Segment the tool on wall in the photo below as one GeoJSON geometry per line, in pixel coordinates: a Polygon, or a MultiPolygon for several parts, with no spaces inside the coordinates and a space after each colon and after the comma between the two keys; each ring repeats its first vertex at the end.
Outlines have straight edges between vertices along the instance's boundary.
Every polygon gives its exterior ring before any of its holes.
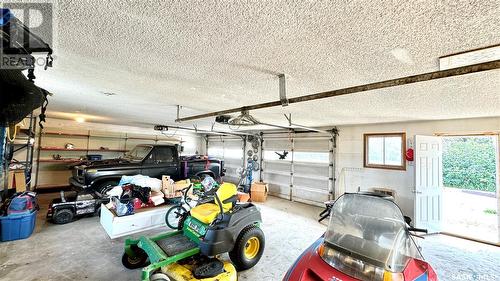
{"type": "Polygon", "coordinates": [[[259,157],[257,154],[260,144],[259,137],[255,136],[248,136],[247,141],[251,143],[252,148],[247,150],[246,155],[247,155],[246,166],[237,170],[237,173],[241,176],[239,181],[238,186],[242,188],[245,193],[249,193],[251,185],[253,181],[253,173],[260,171],[261,167],[259,163],[259,157]]]}

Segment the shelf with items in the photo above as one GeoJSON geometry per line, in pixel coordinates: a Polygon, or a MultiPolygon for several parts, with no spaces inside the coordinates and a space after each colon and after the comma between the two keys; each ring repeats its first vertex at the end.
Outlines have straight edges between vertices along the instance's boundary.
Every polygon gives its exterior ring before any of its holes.
{"type": "Polygon", "coordinates": [[[49,129],[39,134],[38,144],[37,173],[36,183],[37,189],[62,187],[68,185],[68,178],[71,177],[71,167],[85,161],[89,156],[98,154],[104,159],[116,158],[127,152],[124,134],[118,135],[111,133],[104,135],[106,132],[94,134],[90,130],[80,131],[59,131],[56,129],[49,129]]]}
{"type": "Polygon", "coordinates": [[[82,148],[78,148],[70,149],[62,147],[40,147],[41,150],[46,151],[90,151],[95,152],[93,151],[104,152],[127,152],[130,150],[122,149],[108,149],[94,148],[90,149],[82,148]]]}
{"type": "Polygon", "coordinates": [[[86,138],[90,135],[86,134],[71,133],[53,132],[42,132],[41,135],[48,136],[61,136],[78,137],[84,137],[86,138]]]}
{"type": "Polygon", "coordinates": [[[78,162],[85,161],[87,160],[77,159],[39,159],[38,162],[41,163],[73,163],[78,162]]]}
{"type": "Polygon", "coordinates": [[[3,187],[4,191],[15,186],[11,185],[11,184],[15,183],[16,192],[17,191],[31,190],[31,181],[33,166],[34,143],[36,132],[37,119],[32,113],[15,125],[16,126],[8,128],[8,135],[7,142],[9,146],[9,149],[12,149],[12,157],[5,168],[5,172],[9,180],[5,183],[8,185],[3,187]],[[17,178],[16,174],[24,174],[21,179],[17,178]],[[13,178],[17,179],[13,182],[9,181],[13,178]],[[22,180],[24,183],[20,184],[22,180]]]}

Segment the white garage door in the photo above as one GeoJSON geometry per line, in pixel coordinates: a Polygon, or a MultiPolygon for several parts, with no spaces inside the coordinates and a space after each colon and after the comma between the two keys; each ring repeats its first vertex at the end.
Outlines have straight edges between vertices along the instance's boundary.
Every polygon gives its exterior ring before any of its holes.
{"type": "Polygon", "coordinates": [[[262,180],[269,184],[269,194],[282,198],[291,199],[290,187],[291,181],[290,172],[291,174],[291,142],[286,138],[280,138],[276,139],[264,137],[263,150],[263,169],[262,180]],[[279,159],[279,155],[275,153],[283,154],[285,152],[289,152],[285,159],[279,159]]]}
{"type": "Polygon", "coordinates": [[[237,184],[239,180],[239,175],[235,172],[238,168],[242,167],[243,163],[243,140],[240,138],[230,138],[210,137],[208,147],[208,156],[212,157],[216,157],[224,160],[225,164],[226,174],[223,179],[225,181],[235,183],[237,184]]]}
{"type": "Polygon", "coordinates": [[[294,142],[294,170],[293,193],[293,200],[313,204],[321,205],[328,200],[329,194],[328,190],[329,170],[329,139],[325,138],[317,139],[319,138],[297,138],[294,142]]]}
{"type": "MultiPolygon", "coordinates": [[[[264,135],[262,167],[263,167],[262,180],[269,184],[269,194],[290,200],[323,206],[324,202],[329,199],[329,167],[330,161],[329,146],[329,137],[296,137],[292,140],[285,135],[271,136],[267,137],[264,135]],[[279,154],[288,153],[285,159],[280,159],[279,154]]],[[[233,138],[209,137],[208,156],[221,158],[225,161],[226,175],[223,180],[236,183],[240,180],[236,170],[242,167],[246,154],[243,149],[244,142],[239,138],[233,138]]],[[[258,181],[258,172],[253,178],[258,181]]]]}
{"type": "Polygon", "coordinates": [[[280,197],[310,204],[321,205],[328,200],[329,196],[328,182],[329,178],[329,138],[294,138],[293,142],[288,138],[268,138],[264,137],[264,162],[263,181],[269,183],[270,194],[280,197]],[[286,159],[280,159],[276,153],[284,154],[284,150],[288,152],[286,159]]]}

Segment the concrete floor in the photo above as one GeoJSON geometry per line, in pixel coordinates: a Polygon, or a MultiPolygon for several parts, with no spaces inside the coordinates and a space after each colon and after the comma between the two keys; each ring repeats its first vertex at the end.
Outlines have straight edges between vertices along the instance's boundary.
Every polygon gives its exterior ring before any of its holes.
{"type": "MultiPolygon", "coordinates": [[[[121,265],[124,238],[110,240],[102,228],[97,217],[84,218],[66,225],[54,225],[45,221],[46,207],[50,198],[58,194],[45,194],[40,196],[42,210],[39,213],[35,232],[29,239],[10,242],[0,243],[0,280],[140,280],[140,270],[128,270],[121,265]]],[[[286,271],[300,253],[324,232],[326,226],[318,223],[316,219],[319,212],[319,208],[270,197],[266,203],[260,205],[264,222],[262,227],[266,236],[266,248],[263,258],[255,267],[247,271],[239,273],[239,280],[262,280],[266,281],[281,280],[286,271]]],[[[437,235],[420,240],[424,255],[437,271],[441,280],[500,280],[500,275],[497,271],[497,267],[500,262],[500,248],[454,238],[437,235]]],[[[163,228],[145,233],[151,234],[167,230],[163,228]]]]}
{"type": "Polygon", "coordinates": [[[487,210],[497,211],[498,198],[487,196],[483,193],[474,194],[457,188],[444,188],[443,193],[443,231],[463,236],[495,243],[500,242],[500,235],[498,232],[498,215],[485,212],[487,210]]]}

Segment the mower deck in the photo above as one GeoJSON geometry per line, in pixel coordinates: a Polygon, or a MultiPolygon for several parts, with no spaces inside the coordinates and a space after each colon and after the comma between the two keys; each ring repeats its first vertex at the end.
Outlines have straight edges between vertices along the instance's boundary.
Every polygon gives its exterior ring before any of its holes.
{"type": "Polygon", "coordinates": [[[125,251],[130,257],[135,255],[131,246],[136,245],[143,250],[148,256],[150,263],[150,265],[142,269],[142,280],[148,281],[151,273],[164,266],[172,264],[178,261],[195,255],[200,252],[198,245],[185,236],[184,236],[182,231],[176,231],[161,234],[153,237],[140,237],[138,240],[130,239],[125,240],[125,251]]]}
{"type": "Polygon", "coordinates": [[[183,252],[191,250],[198,247],[198,245],[192,241],[187,237],[181,234],[180,234],[156,241],[156,244],[170,257],[174,256],[183,252]]]}

